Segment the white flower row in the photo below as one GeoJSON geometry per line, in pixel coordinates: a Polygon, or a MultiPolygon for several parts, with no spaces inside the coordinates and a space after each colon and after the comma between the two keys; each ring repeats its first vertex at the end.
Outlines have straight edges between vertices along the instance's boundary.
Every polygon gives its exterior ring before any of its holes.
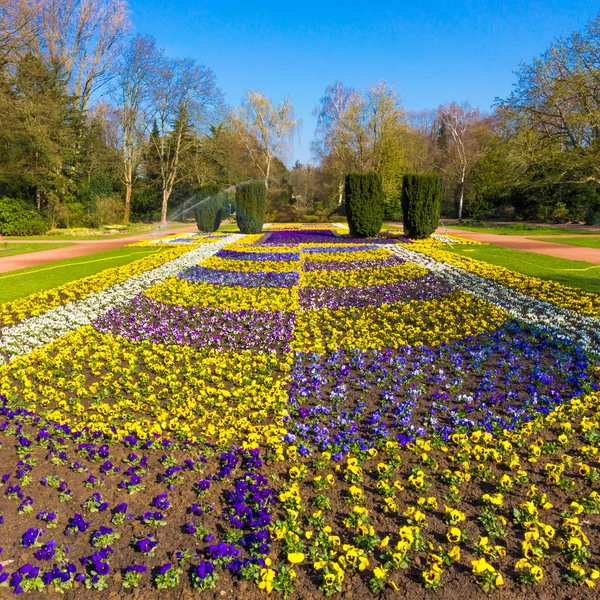
{"type": "Polygon", "coordinates": [[[243,236],[236,234],[209,244],[205,244],[157,268],[132,277],[124,282],[111,286],[100,292],[92,294],[83,299],[50,310],[39,316],[30,318],[14,326],[3,329],[0,335],[0,364],[17,356],[24,355],[92,322],[116,305],[123,305],[145,290],[176,274],[184,269],[195,265],[216,253],[227,244],[238,241],[243,236]]]}
{"type": "Polygon", "coordinates": [[[173,234],[169,237],[157,239],[151,241],[147,241],[148,245],[172,245],[180,243],[187,240],[193,241],[196,243],[203,243],[203,238],[211,234],[207,234],[198,232],[186,232],[188,233],[177,234],[173,234]]]}
{"type": "Polygon", "coordinates": [[[564,308],[532,297],[501,284],[469,272],[459,267],[441,262],[397,244],[389,249],[402,258],[426,268],[457,289],[462,289],[483,300],[498,306],[514,317],[531,324],[551,329],[559,338],[566,339],[573,343],[580,343],[588,350],[597,352],[600,347],[600,319],[584,316],[564,308]]]}
{"type": "Polygon", "coordinates": [[[464,238],[454,237],[449,235],[441,234],[435,234],[435,233],[431,235],[431,238],[441,243],[446,244],[451,246],[456,245],[461,245],[468,241],[466,240],[463,241],[464,238]]]}

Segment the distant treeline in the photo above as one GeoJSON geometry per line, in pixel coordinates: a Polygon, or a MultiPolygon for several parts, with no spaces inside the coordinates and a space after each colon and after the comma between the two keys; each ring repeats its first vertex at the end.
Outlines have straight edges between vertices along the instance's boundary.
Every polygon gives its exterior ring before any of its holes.
{"type": "Polygon", "coordinates": [[[381,176],[386,219],[399,219],[402,178],[407,173],[437,172],[443,180],[443,216],[600,222],[600,16],[569,37],[556,40],[538,59],[519,68],[513,94],[496,102],[492,113],[483,113],[465,103],[452,103],[417,113],[404,111],[397,90],[382,81],[361,92],[337,82],[327,88],[315,111],[318,121],[312,148],[315,164],[286,165],[299,124],[290,98],[275,104],[260,92],[248,92],[239,108],[227,106],[211,69],[189,58],[169,58],[150,36],[131,36],[127,4],[122,0],[49,0],[33,3],[5,0],[0,3],[0,232],[38,233],[52,227],[91,227],[133,221],[165,220],[171,213],[187,216],[186,203],[191,206],[198,191],[209,183],[221,188],[252,179],[263,179],[268,189],[266,220],[331,220],[342,213],[345,175],[352,172],[375,172],[381,176]]]}

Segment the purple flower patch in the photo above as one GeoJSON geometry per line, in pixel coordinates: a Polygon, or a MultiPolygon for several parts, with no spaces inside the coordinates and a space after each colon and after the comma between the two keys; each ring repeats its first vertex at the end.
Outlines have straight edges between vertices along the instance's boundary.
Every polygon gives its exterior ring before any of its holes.
{"type": "Polygon", "coordinates": [[[187,269],[178,275],[179,278],[198,283],[207,283],[217,285],[221,285],[247,287],[278,287],[289,288],[297,285],[299,277],[298,272],[269,272],[265,271],[247,272],[214,269],[198,266],[187,269]]]}
{"type": "Polygon", "coordinates": [[[391,304],[416,300],[422,301],[440,297],[453,291],[450,285],[437,279],[434,275],[429,274],[424,277],[412,280],[394,282],[389,284],[363,287],[350,287],[334,286],[314,288],[300,288],[300,309],[313,309],[328,308],[333,309],[347,307],[380,306],[384,304],[391,304]]]}
{"type": "Polygon", "coordinates": [[[164,304],[143,296],[138,296],[123,307],[115,307],[95,323],[96,328],[101,332],[124,337],[133,341],[149,340],[153,343],[176,344],[224,349],[272,351],[286,351],[291,337],[295,316],[294,312],[268,312],[249,310],[232,311],[210,308],[186,307],[164,304]]]}

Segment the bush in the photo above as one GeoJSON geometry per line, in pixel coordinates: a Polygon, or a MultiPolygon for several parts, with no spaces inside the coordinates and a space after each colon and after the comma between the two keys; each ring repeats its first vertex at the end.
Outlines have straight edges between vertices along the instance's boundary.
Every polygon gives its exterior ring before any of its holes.
{"type": "Polygon", "coordinates": [[[64,205],[66,210],[64,215],[59,222],[59,226],[69,229],[79,227],[84,227],[90,224],[88,215],[85,206],[82,202],[78,202],[76,198],[72,197],[69,197],[64,199],[64,205]]]}
{"type": "Polygon", "coordinates": [[[413,239],[421,239],[429,237],[436,229],[440,218],[442,191],[442,181],[438,174],[424,174],[404,175],[402,191],[402,204],[404,231],[406,236],[413,239]]]}
{"type": "Polygon", "coordinates": [[[102,195],[96,197],[94,214],[97,227],[102,227],[106,225],[113,225],[123,220],[125,207],[124,208],[124,203],[119,197],[112,195],[106,196],[102,195]]]}
{"type": "Polygon", "coordinates": [[[271,222],[283,223],[300,222],[304,222],[305,213],[293,205],[286,205],[271,213],[268,216],[268,220],[271,222]]]}
{"type": "Polygon", "coordinates": [[[196,197],[199,201],[195,210],[195,216],[197,225],[199,231],[208,233],[217,231],[224,216],[224,206],[226,199],[226,195],[220,192],[219,186],[215,184],[210,184],[202,187],[196,197]]]}
{"type": "Polygon", "coordinates": [[[48,229],[47,223],[38,212],[24,201],[5,197],[0,198],[0,234],[16,236],[39,235],[45,234],[48,229]]]}
{"type": "Polygon", "coordinates": [[[554,223],[565,223],[568,219],[568,210],[566,204],[563,202],[557,202],[553,209],[551,214],[551,218],[554,223]]]}
{"type": "Polygon", "coordinates": [[[208,233],[217,231],[225,215],[223,194],[219,193],[204,200],[196,207],[195,213],[197,226],[199,231],[208,233]]]}
{"type": "Polygon", "coordinates": [[[241,233],[260,233],[263,227],[266,204],[267,191],[264,182],[260,181],[253,181],[247,183],[241,184],[236,187],[236,221],[241,233]]]}
{"type": "Polygon", "coordinates": [[[377,236],[383,223],[384,211],[382,184],[380,176],[375,173],[349,173],[346,178],[345,184],[346,210],[348,223],[351,237],[367,238],[377,236]]]}

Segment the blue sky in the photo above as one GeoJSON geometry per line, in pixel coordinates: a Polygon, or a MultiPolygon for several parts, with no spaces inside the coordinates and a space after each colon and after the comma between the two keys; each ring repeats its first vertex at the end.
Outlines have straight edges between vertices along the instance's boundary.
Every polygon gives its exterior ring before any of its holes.
{"type": "Polygon", "coordinates": [[[302,122],[301,134],[287,163],[311,161],[310,144],[317,123],[312,113],[326,87],[337,80],[361,90],[383,78],[399,91],[407,110],[434,108],[447,101],[468,101],[487,111],[496,97],[509,95],[514,79],[513,72],[521,61],[528,61],[542,52],[554,38],[581,28],[600,10],[600,4],[589,0],[526,0],[398,2],[342,2],[338,0],[307,0],[294,4],[264,0],[260,2],[181,0],[130,0],[135,32],[152,34],[169,55],[194,58],[213,70],[229,105],[238,105],[247,89],[263,91],[275,101],[290,95],[302,122]]]}

